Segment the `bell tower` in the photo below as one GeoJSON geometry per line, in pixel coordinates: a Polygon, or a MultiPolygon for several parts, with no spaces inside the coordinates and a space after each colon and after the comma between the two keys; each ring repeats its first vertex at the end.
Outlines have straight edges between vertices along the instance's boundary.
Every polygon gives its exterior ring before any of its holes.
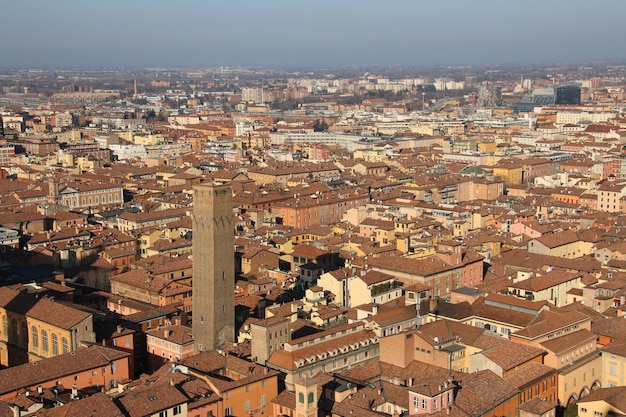
{"type": "Polygon", "coordinates": [[[317,417],[318,413],[317,382],[315,383],[306,377],[305,379],[294,383],[296,396],[296,417],[317,417]]]}

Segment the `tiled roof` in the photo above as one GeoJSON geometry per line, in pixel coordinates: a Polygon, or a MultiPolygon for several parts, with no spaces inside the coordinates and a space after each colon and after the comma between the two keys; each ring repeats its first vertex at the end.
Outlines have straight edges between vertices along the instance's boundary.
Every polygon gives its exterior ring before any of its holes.
{"type": "Polygon", "coordinates": [[[91,314],[69,307],[46,298],[41,298],[26,314],[26,316],[52,325],[64,329],[69,329],[81,322],[91,317],[91,314]]]}
{"type": "Polygon", "coordinates": [[[509,400],[517,395],[518,391],[511,383],[499,377],[490,370],[484,370],[476,373],[464,374],[461,378],[460,383],[461,387],[455,399],[455,405],[468,414],[472,415],[476,412],[482,414],[509,400]]]}
{"type": "Polygon", "coordinates": [[[508,371],[521,365],[537,357],[542,357],[545,353],[544,349],[540,349],[533,346],[509,341],[507,341],[489,349],[480,352],[489,359],[501,367],[503,371],[508,371]]]}
{"type": "Polygon", "coordinates": [[[554,271],[531,277],[511,284],[510,287],[522,290],[533,291],[540,291],[571,281],[582,278],[582,274],[579,272],[571,272],[554,270],[554,271]]]}
{"type": "Polygon", "coordinates": [[[513,335],[529,339],[533,339],[545,335],[557,330],[576,323],[581,323],[589,318],[583,314],[576,311],[567,313],[567,314],[545,310],[532,320],[527,327],[516,332],[513,335]]]}
{"type": "Polygon", "coordinates": [[[342,349],[347,349],[347,351],[352,351],[359,348],[363,345],[378,343],[378,338],[372,331],[366,330],[362,330],[357,332],[346,335],[290,352],[283,349],[274,352],[268,361],[268,363],[286,370],[294,370],[299,367],[318,359],[318,356],[324,356],[331,357],[335,351],[341,353],[342,349]]]}
{"type": "Polygon", "coordinates": [[[596,335],[590,331],[585,329],[581,329],[574,332],[570,333],[542,342],[541,345],[546,349],[558,355],[584,343],[595,341],[596,335]]]}
{"type": "Polygon", "coordinates": [[[37,362],[15,366],[0,370],[0,395],[14,391],[18,388],[35,386],[46,381],[58,379],[68,375],[91,369],[96,369],[105,366],[109,366],[110,362],[130,356],[129,353],[106,347],[95,345],[86,348],[80,348],[73,352],[41,360],[37,362]]]}
{"type": "Polygon", "coordinates": [[[529,325],[535,317],[535,315],[530,313],[526,313],[512,309],[508,309],[494,305],[486,304],[486,298],[482,297],[473,302],[472,307],[474,311],[474,315],[478,318],[488,319],[492,321],[506,323],[521,328],[529,325]]]}
{"type": "Polygon", "coordinates": [[[139,270],[134,270],[111,277],[111,280],[126,284],[137,288],[154,292],[158,292],[161,291],[171,283],[170,279],[159,276],[152,276],[149,271],[141,269],[139,270]]]}
{"type": "Polygon", "coordinates": [[[619,387],[603,388],[597,389],[578,401],[578,404],[584,404],[590,402],[603,401],[616,408],[615,414],[626,414],[626,386],[617,386],[619,387]]]}
{"type": "Polygon", "coordinates": [[[149,389],[145,389],[138,391],[131,391],[121,397],[118,400],[124,410],[126,415],[133,416],[149,416],[181,404],[187,403],[188,399],[176,387],[169,384],[162,384],[149,387],[149,389]]]}
{"type": "Polygon", "coordinates": [[[153,336],[160,339],[167,340],[167,342],[174,343],[180,345],[185,345],[193,343],[194,339],[192,334],[192,330],[190,327],[179,325],[171,325],[173,326],[168,326],[158,329],[154,329],[146,332],[148,336],[153,336]]]}
{"type": "Polygon", "coordinates": [[[549,233],[543,234],[539,237],[535,240],[549,248],[553,249],[561,246],[579,241],[579,239],[576,233],[572,231],[563,231],[559,233],[549,233]]]}
{"type": "Polygon", "coordinates": [[[518,406],[518,409],[531,414],[540,416],[555,408],[558,404],[552,401],[548,401],[540,397],[536,397],[518,406]]]}
{"type": "Polygon", "coordinates": [[[125,416],[109,396],[102,392],[99,392],[95,394],[78,400],[71,401],[61,406],[50,408],[45,408],[30,415],[33,417],[97,417],[101,416],[114,417],[121,417],[125,416]]]}
{"type": "Polygon", "coordinates": [[[392,280],[395,278],[392,276],[378,271],[370,270],[363,275],[359,277],[365,284],[369,285],[373,285],[382,282],[392,280]]]}

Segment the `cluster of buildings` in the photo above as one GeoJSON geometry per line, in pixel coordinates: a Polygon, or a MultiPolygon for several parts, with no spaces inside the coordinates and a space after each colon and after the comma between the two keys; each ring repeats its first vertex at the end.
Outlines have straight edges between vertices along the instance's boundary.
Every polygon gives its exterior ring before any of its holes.
{"type": "MultiPolygon", "coordinates": [[[[417,97],[388,101],[382,93],[429,91],[426,82],[366,75],[353,80],[291,79],[286,86],[320,99],[274,115],[269,102],[278,101],[276,85],[241,85],[241,92],[209,106],[197,92],[171,90],[169,99],[142,96],[134,83],[134,104],[109,93],[86,106],[83,97],[96,88],[67,88],[50,104],[23,103],[20,112],[8,105],[2,111],[3,140],[0,156],[0,416],[338,416],[430,415],[551,417],[566,407],[578,407],[579,416],[624,413],[623,387],[626,382],[626,157],[626,121],[619,82],[593,77],[553,88],[549,101],[545,79],[479,83],[477,78],[433,80],[433,91],[460,91],[455,97],[417,97]],[[350,92],[361,100],[341,103],[341,96],[350,92]],[[470,85],[480,86],[475,96],[464,91],[470,85]]],[[[170,83],[150,87],[172,89],[170,83]]]]}

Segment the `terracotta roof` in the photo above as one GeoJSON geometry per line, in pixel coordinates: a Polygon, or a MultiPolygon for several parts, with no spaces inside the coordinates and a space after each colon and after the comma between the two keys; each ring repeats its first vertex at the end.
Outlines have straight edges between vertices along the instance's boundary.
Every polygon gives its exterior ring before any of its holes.
{"type": "Polygon", "coordinates": [[[540,397],[536,397],[518,406],[518,409],[534,415],[538,415],[540,416],[555,408],[558,404],[555,402],[546,400],[540,397]]]}
{"type": "Polygon", "coordinates": [[[533,346],[509,341],[507,341],[489,349],[480,352],[486,357],[502,368],[503,372],[505,372],[517,367],[537,357],[541,357],[545,354],[544,350],[533,346]]]}
{"type": "Polygon", "coordinates": [[[574,332],[567,334],[542,342],[541,345],[546,349],[558,355],[570,350],[575,347],[584,343],[588,343],[596,340],[596,335],[590,331],[585,329],[581,329],[574,332]]]}
{"type": "Polygon", "coordinates": [[[626,414],[626,386],[617,386],[619,387],[604,388],[600,388],[592,392],[583,398],[578,400],[577,404],[584,404],[590,402],[603,401],[616,408],[615,413],[623,415],[626,414]]]}
{"type": "Polygon", "coordinates": [[[588,320],[588,316],[585,315],[576,311],[567,313],[567,314],[545,310],[532,320],[527,327],[516,332],[513,334],[516,336],[528,339],[533,339],[548,334],[564,327],[588,320]]]}
{"type": "Polygon", "coordinates": [[[353,350],[352,346],[356,344],[360,346],[361,343],[377,343],[377,338],[373,331],[365,330],[360,331],[319,343],[290,352],[283,349],[274,352],[268,361],[268,363],[286,370],[294,370],[298,368],[298,362],[305,361],[312,357],[316,358],[319,355],[346,347],[349,351],[353,350]]]}
{"type": "Polygon", "coordinates": [[[582,279],[582,274],[579,272],[571,272],[554,270],[554,271],[531,277],[511,284],[510,287],[513,288],[530,291],[540,291],[571,281],[578,279],[582,279]]]}
{"type": "Polygon", "coordinates": [[[455,399],[455,405],[468,414],[472,415],[476,412],[482,414],[513,398],[517,395],[518,391],[511,383],[499,377],[490,370],[484,370],[476,373],[468,374],[463,375],[460,380],[461,387],[455,399]]]}
{"type": "Polygon", "coordinates": [[[112,417],[121,417],[125,416],[109,396],[102,392],[98,392],[93,395],[77,400],[73,400],[61,406],[50,408],[45,408],[30,415],[34,417],[97,417],[106,415],[112,417]]]}
{"type": "Polygon", "coordinates": [[[192,344],[194,340],[192,333],[192,329],[190,327],[179,325],[173,325],[147,331],[146,334],[153,337],[165,340],[168,342],[180,345],[192,344]]]}
{"type": "Polygon", "coordinates": [[[92,315],[88,313],[69,307],[46,298],[41,298],[26,314],[26,316],[52,325],[64,329],[69,329],[81,322],[92,317],[92,315]]]}
{"type": "Polygon", "coordinates": [[[41,360],[37,362],[19,365],[0,370],[0,395],[14,391],[18,388],[36,386],[41,383],[52,380],[59,379],[65,376],[88,370],[109,366],[110,362],[129,357],[129,353],[110,348],[96,345],[85,348],[80,348],[73,352],[41,360]]]}
{"type": "Polygon", "coordinates": [[[181,404],[188,403],[187,397],[180,392],[176,387],[169,384],[163,384],[152,386],[147,389],[136,391],[131,391],[117,399],[127,415],[132,416],[147,416],[152,415],[181,404]]]}

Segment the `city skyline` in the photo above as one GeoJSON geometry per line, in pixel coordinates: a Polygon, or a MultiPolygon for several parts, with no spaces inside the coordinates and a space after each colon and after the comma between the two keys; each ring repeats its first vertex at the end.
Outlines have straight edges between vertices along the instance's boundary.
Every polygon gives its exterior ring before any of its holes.
{"type": "Polygon", "coordinates": [[[245,66],[290,67],[358,65],[444,65],[505,64],[607,61],[620,60],[625,56],[624,35],[620,30],[620,18],[626,11],[626,3],[608,0],[591,3],[583,1],[541,3],[536,0],[515,3],[491,1],[475,3],[452,0],[445,3],[399,1],[384,5],[373,1],[345,1],[336,3],[325,0],[305,4],[285,1],[259,2],[247,1],[218,3],[194,1],[176,3],[137,1],[129,3],[113,0],[105,4],[73,1],[60,3],[40,2],[12,2],[3,6],[5,18],[3,24],[6,34],[0,40],[1,68],[58,67],[201,66],[245,66]]]}

